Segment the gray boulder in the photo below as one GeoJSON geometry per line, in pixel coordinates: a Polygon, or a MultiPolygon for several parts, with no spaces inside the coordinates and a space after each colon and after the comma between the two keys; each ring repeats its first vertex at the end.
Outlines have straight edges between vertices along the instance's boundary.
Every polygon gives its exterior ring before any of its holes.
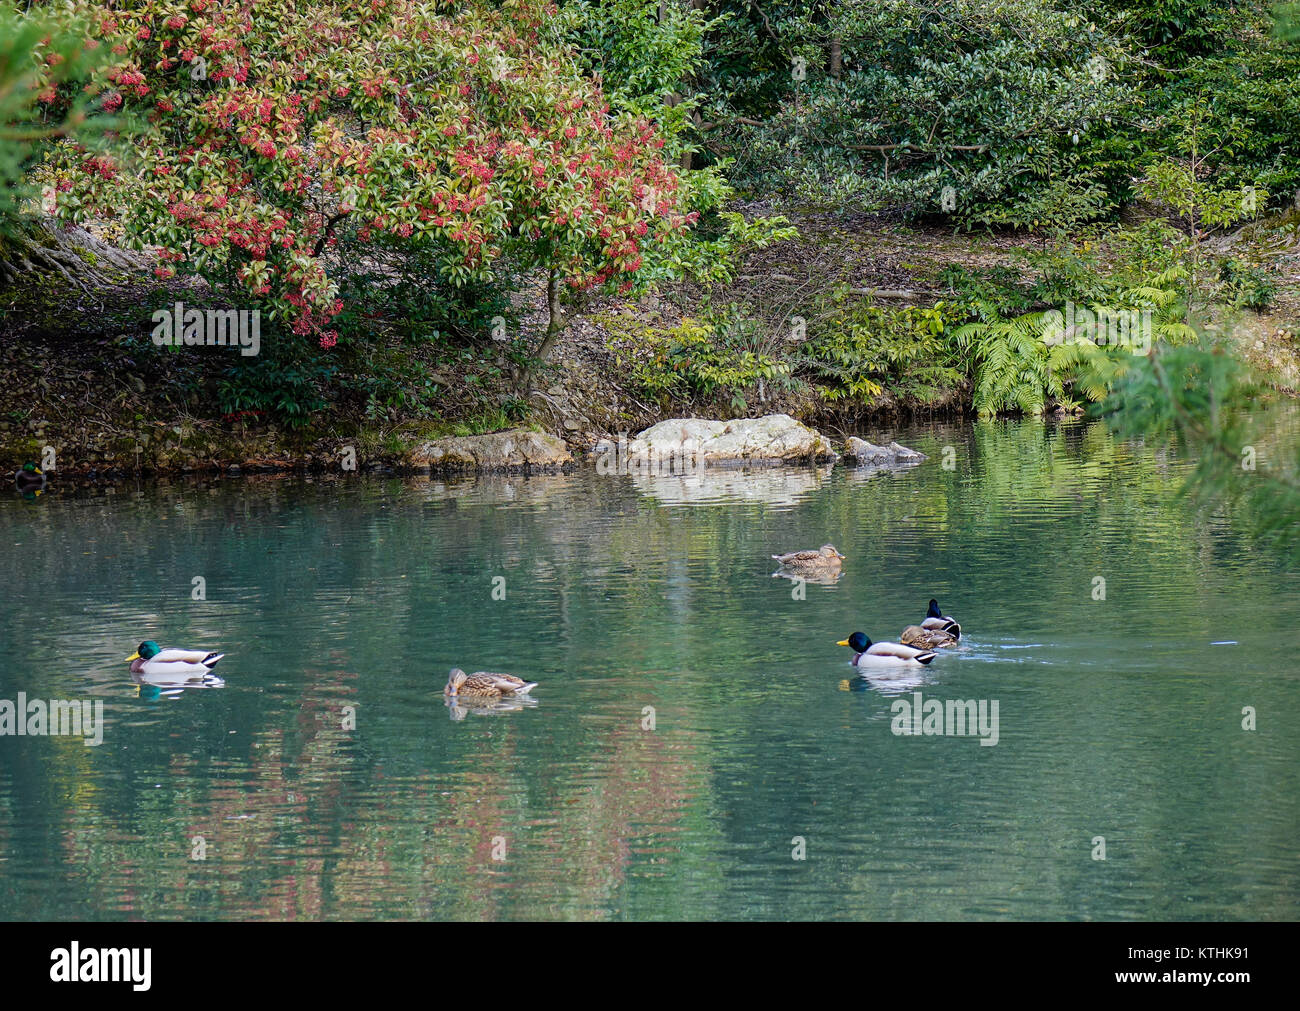
{"type": "Polygon", "coordinates": [[[926,459],[925,455],[901,445],[895,441],[886,446],[880,446],[856,437],[850,437],[846,443],[845,458],[860,464],[883,466],[908,463],[917,463],[926,459]]]}
{"type": "Polygon", "coordinates": [[[523,471],[555,471],[573,463],[572,457],[564,441],[550,434],[521,430],[509,430],[482,435],[436,439],[416,446],[408,455],[408,461],[413,467],[435,471],[512,472],[523,471]]]}
{"type": "Polygon", "coordinates": [[[830,442],[820,433],[782,413],[757,418],[720,421],[692,418],[666,420],[645,430],[627,445],[627,454],[633,460],[664,461],[678,460],[684,462],[686,471],[697,465],[752,463],[802,463],[835,459],[830,442]]]}

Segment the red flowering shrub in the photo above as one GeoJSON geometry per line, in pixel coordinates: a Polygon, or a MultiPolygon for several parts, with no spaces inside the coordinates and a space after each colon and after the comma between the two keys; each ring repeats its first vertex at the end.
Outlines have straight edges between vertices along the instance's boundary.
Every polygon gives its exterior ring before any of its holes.
{"type": "Polygon", "coordinates": [[[494,261],[508,253],[525,266],[543,267],[572,288],[627,290],[681,270],[681,244],[693,221],[688,185],[662,157],[663,140],[649,121],[611,113],[598,84],[580,74],[569,52],[550,38],[547,21],[555,9],[536,0],[504,0],[500,3],[376,0],[347,6],[299,0],[145,0],[127,5],[104,0],[91,4],[97,37],[115,56],[102,75],[103,103],[147,124],[114,158],[87,151],[66,161],[59,211],[70,219],[121,214],[131,244],[162,248],[161,274],[194,272],[221,284],[234,281],[295,332],[332,347],[341,268],[379,236],[437,249],[438,271],[454,285],[490,278],[494,261]]]}

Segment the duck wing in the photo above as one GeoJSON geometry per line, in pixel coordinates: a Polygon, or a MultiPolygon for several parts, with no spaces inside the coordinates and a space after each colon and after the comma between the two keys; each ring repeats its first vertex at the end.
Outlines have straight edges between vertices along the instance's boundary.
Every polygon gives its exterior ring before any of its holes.
{"type": "Polygon", "coordinates": [[[956,645],[958,639],[949,632],[937,629],[927,629],[920,626],[912,625],[905,628],[900,636],[900,643],[918,648],[929,649],[948,647],[956,645]]]}
{"type": "Polygon", "coordinates": [[[170,648],[161,650],[155,656],[150,658],[150,662],[164,663],[175,662],[198,664],[210,669],[223,657],[223,653],[170,648]]]}
{"type": "Polygon", "coordinates": [[[476,672],[470,679],[480,678],[485,679],[503,693],[522,695],[528,693],[538,682],[527,682],[515,675],[487,672],[476,672]]]}
{"type": "Polygon", "coordinates": [[[817,561],[821,559],[820,553],[815,550],[803,550],[777,555],[770,556],[784,565],[800,564],[804,564],[817,561]]]}
{"type": "Polygon", "coordinates": [[[928,664],[936,655],[932,652],[899,643],[883,642],[875,642],[867,649],[866,654],[872,656],[902,660],[914,660],[923,664],[928,664]]]}
{"type": "Polygon", "coordinates": [[[935,630],[945,632],[956,638],[960,638],[960,625],[953,619],[948,616],[938,617],[927,617],[921,624],[922,628],[928,630],[935,630]]]}

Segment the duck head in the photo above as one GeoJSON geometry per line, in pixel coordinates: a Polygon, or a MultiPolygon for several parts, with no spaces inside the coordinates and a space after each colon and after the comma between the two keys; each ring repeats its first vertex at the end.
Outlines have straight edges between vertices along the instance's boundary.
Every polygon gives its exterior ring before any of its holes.
{"type": "Polygon", "coordinates": [[[872,644],[871,640],[862,632],[854,632],[848,639],[837,642],[837,645],[851,647],[856,653],[864,653],[872,644]]]}
{"type": "Polygon", "coordinates": [[[819,548],[819,553],[825,560],[842,560],[845,558],[833,545],[827,544],[819,548]]]}
{"type": "Polygon", "coordinates": [[[943,616],[936,599],[932,598],[929,602],[927,617],[940,618],[943,616]]]}
{"type": "Polygon", "coordinates": [[[462,670],[458,668],[452,668],[449,674],[449,679],[443,693],[448,696],[457,696],[460,687],[468,680],[468,675],[462,670]]]}
{"type": "Polygon", "coordinates": [[[145,660],[150,660],[162,650],[154,640],[145,640],[138,647],[136,653],[126,658],[126,661],[145,660]]]}
{"type": "Polygon", "coordinates": [[[14,473],[14,482],[16,487],[25,494],[31,492],[38,494],[43,491],[46,483],[46,477],[43,471],[33,462],[29,461],[14,473]]]}

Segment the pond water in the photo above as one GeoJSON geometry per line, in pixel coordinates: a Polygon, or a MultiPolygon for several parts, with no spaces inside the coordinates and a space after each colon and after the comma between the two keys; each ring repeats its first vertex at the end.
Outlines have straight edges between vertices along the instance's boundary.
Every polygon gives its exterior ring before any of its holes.
{"type": "Polygon", "coordinates": [[[1026,422],[905,428],[893,434],[932,456],[904,473],[798,469],[661,478],[593,474],[445,481],[372,477],[214,480],[0,501],[0,536],[10,572],[0,591],[0,699],[103,701],[102,744],[71,736],[0,736],[0,919],[638,919],[671,918],[966,919],[1294,919],[1300,912],[1299,579],[1222,515],[1200,517],[1172,494],[1187,466],[1174,455],[1118,441],[1097,425],[1026,422]],[[888,640],[922,616],[931,595],[962,622],[963,645],[913,676],[860,679],[837,641],[858,630],[888,640]],[[124,659],[143,640],[226,652],[217,670],[225,685],[179,691],[134,683],[124,659]],[[921,699],[997,701],[997,737],[894,734],[894,706],[921,699]],[[500,711],[447,706],[441,691],[451,666],[527,674],[536,704],[500,711]],[[838,583],[798,585],[774,576],[770,554],[829,542],[848,556],[838,583]]]}

